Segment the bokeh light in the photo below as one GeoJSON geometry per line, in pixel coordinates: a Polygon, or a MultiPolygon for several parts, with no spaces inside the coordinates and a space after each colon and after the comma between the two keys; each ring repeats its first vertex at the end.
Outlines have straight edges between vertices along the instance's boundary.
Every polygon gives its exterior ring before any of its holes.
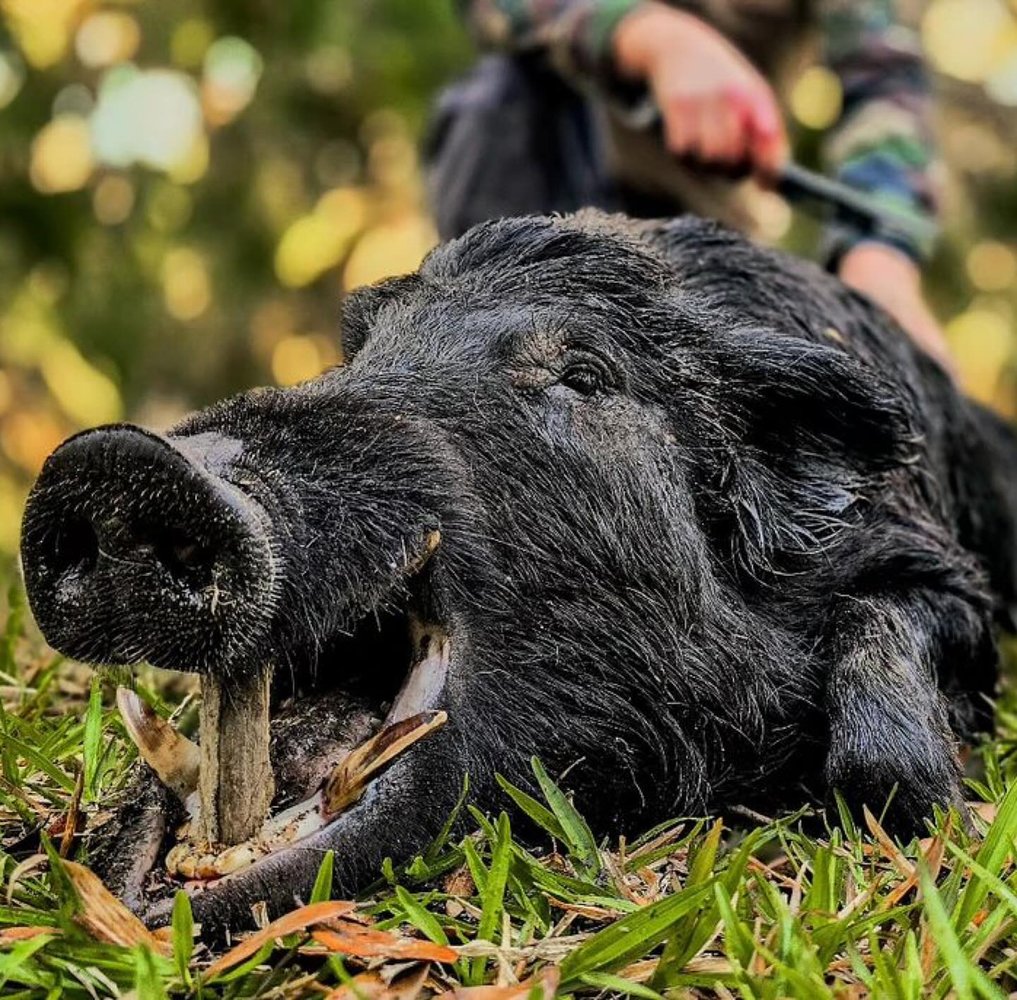
{"type": "Polygon", "coordinates": [[[797,80],[790,96],[791,110],[797,121],[809,128],[818,130],[827,128],[836,121],[840,113],[843,95],[839,79],[836,75],[824,66],[814,65],[805,70],[797,80]]]}
{"type": "Polygon", "coordinates": [[[190,248],[178,247],[166,254],[162,268],[162,279],[165,307],[173,318],[187,322],[197,319],[209,308],[212,300],[212,287],[208,268],[201,254],[190,248]]]}
{"type": "Polygon", "coordinates": [[[64,56],[69,44],[74,22],[84,4],[84,0],[2,0],[0,10],[7,26],[15,37],[22,53],[29,64],[37,69],[46,69],[58,63],[64,56]]]}
{"type": "Polygon", "coordinates": [[[293,385],[314,377],[324,368],[324,362],[314,338],[294,335],[283,338],[274,347],[271,359],[271,368],[273,377],[276,383],[282,386],[293,385]]]}
{"type": "Polygon", "coordinates": [[[1014,347],[1012,324],[1012,316],[987,304],[977,304],[953,319],[946,328],[947,337],[956,354],[961,380],[971,394],[985,404],[991,405],[995,402],[999,372],[1012,355],[1014,347]]]}
{"type": "Polygon", "coordinates": [[[93,207],[96,219],[103,225],[112,226],[121,224],[128,219],[133,209],[135,201],[134,187],[126,177],[114,174],[103,177],[96,186],[93,193],[93,207]]]}
{"type": "Polygon", "coordinates": [[[982,83],[998,67],[1008,54],[1013,44],[1012,21],[1002,0],[932,0],[925,13],[922,26],[923,43],[933,63],[941,72],[970,83],[982,83]]]}
{"type": "Polygon", "coordinates": [[[85,186],[92,174],[95,164],[92,152],[91,135],[87,120],[79,115],[61,115],[43,127],[33,141],[31,151],[30,179],[38,191],[48,194],[62,193],[81,189],[85,186]]]}
{"type": "Polygon", "coordinates": [[[126,167],[136,163],[160,170],[168,171],[183,166],[203,139],[202,111],[197,88],[193,80],[181,73],[165,69],[141,70],[130,64],[124,64],[109,72],[100,86],[96,108],[92,120],[93,145],[100,160],[111,166],[126,167]]]}
{"type": "Polygon", "coordinates": [[[253,97],[263,68],[262,59],[256,50],[241,38],[230,36],[216,40],[205,52],[202,86],[202,98],[206,118],[211,125],[223,125],[229,122],[246,107],[253,97]]]}
{"type": "Polygon", "coordinates": [[[16,52],[9,51],[0,51],[0,109],[4,108],[13,101],[21,89],[25,74],[23,62],[16,52]]]}
{"type": "Polygon", "coordinates": [[[107,67],[133,58],[141,41],[140,29],[136,20],[128,14],[120,11],[101,11],[87,17],[80,26],[75,37],[75,49],[78,57],[85,66],[92,68],[107,67]]]}
{"type": "Polygon", "coordinates": [[[974,245],[969,252],[966,261],[967,271],[973,285],[981,291],[998,292],[1012,287],[1017,279],[1017,255],[1012,247],[993,240],[985,240],[974,245]]]}

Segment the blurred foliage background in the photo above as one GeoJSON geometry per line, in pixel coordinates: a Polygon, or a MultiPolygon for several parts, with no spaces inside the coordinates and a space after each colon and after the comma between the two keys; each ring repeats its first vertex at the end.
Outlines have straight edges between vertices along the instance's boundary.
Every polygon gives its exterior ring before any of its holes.
{"type": "MultiPolygon", "coordinates": [[[[340,295],[353,286],[414,268],[435,238],[423,195],[417,152],[430,100],[442,82],[468,65],[471,49],[449,0],[198,0],[107,2],[96,0],[0,0],[0,554],[15,551],[23,496],[46,454],[66,435],[81,427],[125,417],[162,428],[189,409],[256,383],[292,384],[339,360],[333,327],[340,295]]],[[[915,12],[941,89],[948,232],[929,276],[930,295],[947,326],[969,390],[1014,417],[1017,285],[1017,0],[933,0],[915,12]]],[[[791,101],[806,157],[839,105],[836,81],[815,67],[805,71],[791,101]]],[[[792,221],[785,207],[772,211],[771,236],[784,237],[792,221]]]]}

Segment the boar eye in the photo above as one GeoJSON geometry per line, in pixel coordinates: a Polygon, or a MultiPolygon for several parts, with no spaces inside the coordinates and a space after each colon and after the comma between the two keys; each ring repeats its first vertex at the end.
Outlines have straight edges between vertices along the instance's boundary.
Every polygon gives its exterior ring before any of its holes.
{"type": "Polygon", "coordinates": [[[572,361],[564,368],[559,380],[560,384],[580,394],[590,396],[607,389],[611,380],[605,365],[598,359],[591,356],[583,356],[572,361]]]}

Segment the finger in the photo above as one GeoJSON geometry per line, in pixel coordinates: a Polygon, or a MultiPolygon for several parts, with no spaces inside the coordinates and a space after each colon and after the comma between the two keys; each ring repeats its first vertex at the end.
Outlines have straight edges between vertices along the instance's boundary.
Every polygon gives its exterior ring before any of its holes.
{"type": "Polygon", "coordinates": [[[751,95],[747,110],[750,134],[749,147],[749,158],[758,177],[765,183],[773,184],[789,158],[789,146],[783,121],[775,100],[768,92],[751,95]]]}
{"type": "Polygon", "coordinates": [[[690,156],[698,146],[698,123],[695,106],[691,100],[672,98],[663,107],[664,140],[667,150],[673,155],[680,158],[690,156]]]}
{"type": "Polygon", "coordinates": [[[732,101],[723,97],[706,102],[701,109],[700,130],[700,150],[702,159],[709,163],[731,167],[738,163],[745,154],[745,128],[743,118],[732,101]]]}

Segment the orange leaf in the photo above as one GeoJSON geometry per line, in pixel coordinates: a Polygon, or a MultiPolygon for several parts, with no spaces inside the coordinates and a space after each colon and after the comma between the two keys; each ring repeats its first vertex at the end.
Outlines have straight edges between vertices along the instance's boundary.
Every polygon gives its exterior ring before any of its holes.
{"type": "Polygon", "coordinates": [[[527,1000],[536,988],[543,1000],[550,1000],[554,997],[559,981],[559,970],[555,967],[548,967],[533,976],[528,980],[513,986],[501,986],[491,985],[471,987],[457,987],[440,995],[438,1000],[527,1000]]]}
{"type": "Polygon", "coordinates": [[[310,904],[295,910],[273,921],[261,930],[246,938],[228,952],[218,958],[206,971],[206,977],[211,978],[240,963],[253,955],[266,943],[280,937],[306,930],[310,927],[342,916],[356,909],[356,904],[348,901],[326,901],[310,904]]]}
{"type": "Polygon", "coordinates": [[[414,1000],[419,995],[431,967],[425,964],[387,982],[383,974],[376,971],[368,971],[355,976],[351,981],[336,988],[327,994],[323,1000],[414,1000]]]}
{"type": "Polygon", "coordinates": [[[45,926],[13,926],[0,929],[0,946],[44,935],[61,935],[61,931],[58,927],[45,926]]]}
{"type": "Polygon", "coordinates": [[[450,947],[412,938],[404,937],[385,931],[346,925],[340,931],[320,930],[312,932],[313,939],[331,951],[362,958],[378,957],[396,959],[414,959],[448,963],[455,962],[459,957],[458,953],[450,947]]]}
{"type": "Polygon", "coordinates": [[[79,897],[80,907],[72,919],[97,940],[126,947],[144,944],[157,953],[168,956],[173,952],[169,944],[156,938],[130,910],[106,888],[99,878],[87,867],[72,861],[63,861],[63,866],[79,897]]]}

